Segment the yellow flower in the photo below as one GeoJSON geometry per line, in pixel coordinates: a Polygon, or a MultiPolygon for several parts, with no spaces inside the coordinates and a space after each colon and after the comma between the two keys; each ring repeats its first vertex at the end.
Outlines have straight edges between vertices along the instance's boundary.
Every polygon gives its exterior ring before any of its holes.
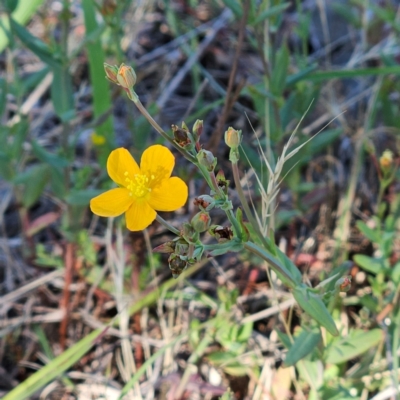
{"type": "Polygon", "coordinates": [[[151,224],[156,217],[156,211],[173,211],[183,206],[186,202],[188,195],[187,185],[178,177],[170,177],[175,163],[174,156],[168,148],[160,145],[153,145],[144,151],[139,166],[128,151],[122,147],[111,152],[107,162],[107,170],[110,177],[119,187],[108,191],[92,199],[90,203],[90,207],[93,213],[105,217],[114,217],[125,213],[127,228],[132,231],[142,230],[151,224]]]}

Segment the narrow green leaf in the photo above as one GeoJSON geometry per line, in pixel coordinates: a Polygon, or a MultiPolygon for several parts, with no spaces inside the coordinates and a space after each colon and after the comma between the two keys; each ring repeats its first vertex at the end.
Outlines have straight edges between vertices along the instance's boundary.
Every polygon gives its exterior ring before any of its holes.
{"type": "Polygon", "coordinates": [[[55,168],[63,168],[68,166],[69,164],[68,160],[67,160],[61,156],[49,152],[41,147],[36,141],[32,141],[32,147],[33,151],[38,158],[41,161],[46,163],[55,168]]]}
{"type": "Polygon", "coordinates": [[[5,79],[1,77],[0,82],[0,116],[2,116],[5,110],[6,102],[7,83],[5,79]]]}
{"type": "Polygon", "coordinates": [[[377,346],[382,339],[383,341],[383,331],[379,329],[374,329],[366,332],[360,330],[354,331],[346,338],[335,341],[327,350],[326,355],[326,362],[330,364],[339,364],[355,358],[373,347],[377,346]]]}
{"type": "Polygon", "coordinates": [[[67,195],[65,199],[68,204],[76,206],[88,206],[90,201],[92,198],[97,196],[103,192],[102,190],[86,189],[88,190],[78,190],[72,191],[67,195]]]}
{"type": "Polygon", "coordinates": [[[363,235],[372,242],[375,243],[379,243],[380,241],[380,234],[378,230],[375,230],[367,226],[365,222],[360,220],[359,219],[356,223],[357,228],[358,228],[363,235]]]}
{"type": "Polygon", "coordinates": [[[275,66],[271,76],[270,87],[272,94],[278,97],[282,95],[286,85],[286,79],[288,70],[289,62],[289,52],[288,48],[286,44],[283,44],[280,48],[277,53],[275,66]]]}
{"type": "MultiPolygon", "coordinates": [[[[105,56],[100,36],[88,42],[86,46],[88,55],[90,76],[92,88],[94,115],[97,118],[107,112],[112,106],[109,82],[105,78],[105,74],[103,65],[105,61],[105,56]]],[[[89,35],[96,33],[99,29],[99,25],[96,19],[94,2],[91,0],[82,0],[82,9],[83,7],[86,34],[89,35]]],[[[96,128],[96,133],[102,136],[104,136],[109,144],[114,144],[114,133],[112,116],[109,116],[104,123],[96,128]]]]}
{"type": "Polygon", "coordinates": [[[286,334],[282,332],[277,329],[275,329],[275,331],[277,334],[282,343],[286,349],[290,349],[292,345],[292,343],[290,337],[286,334]]]}
{"type": "Polygon", "coordinates": [[[43,367],[20,384],[3,398],[3,400],[22,400],[28,398],[49,382],[58,377],[62,373],[78,361],[84,355],[88,352],[95,343],[95,339],[100,335],[102,331],[100,328],[91,333],[43,367]]]}
{"type": "Polygon", "coordinates": [[[294,342],[291,346],[285,358],[284,363],[285,366],[290,366],[295,365],[298,361],[302,359],[314,351],[318,345],[321,340],[321,334],[320,329],[316,328],[310,331],[304,330],[296,337],[294,342]]]}
{"type": "Polygon", "coordinates": [[[56,68],[61,65],[59,60],[55,58],[53,51],[42,41],[38,38],[34,36],[24,27],[17,22],[11,18],[11,24],[12,32],[16,34],[17,36],[25,45],[28,48],[36,55],[46,64],[54,68],[56,68]]]}
{"type": "Polygon", "coordinates": [[[223,2],[234,14],[237,18],[240,18],[242,15],[242,7],[240,3],[236,0],[223,0],[223,2]]]}
{"type": "Polygon", "coordinates": [[[286,84],[286,86],[293,85],[298,82],[305,79],[311,73],[317,69],[319,67],[316,65],[312,65],[303,69],[298,72],[287,77],[286,84]]]}
{"type": "MultiPolygon", "coordinates": [[[[16,9],[12,14],[12,18],[18,23],[24,26],[41,4],[44,3],[44,0],[19,0],[18,5],[16,9]]],[[[4,15],[0,17],[0,53],[4,50],[8,43],[8,36],[6,32],[9,30],[9,24],[7,16],[4,15]]]]}
{"type": "Polygon", "coordinates": [[[339,333],[337,329],[334,321],[328,310],[325,305],[321,299],[317,294],[312,292],[308,287],[303,284],[301,286],[297,286],[293,291],[293,295],[296,300],[301,308],[316,321],[322,326],[326,328],[333,336],[337,336],[339,333]]]}
{"type": "Polygon", "coordinates": [[[255,20],[253,25],[256,25],[262,22],[271,17],[281,13],[287,9],[290,5],[290,3],[288,2],[275,6],[271,7],[261,12],[255,20]]]}
{"type": "Polygon", "coordinates": [[[24,187],[23,197],[22,199],[23,205],[27,208],[31,207],[32,205],[36,203],[43,191],[49,179],[49,165],[40,164],[35,166],[34,166],[20,174],[14,179],[14,184],[22,184],[24,187]]]}
{"type": "Polygon", "coordinates": [[[383,266],[382,260],[376,259],[365,255],[359,254],[358,254],[353,257],[354,262],[362,268],[368,272],[375,274],[377,274],[383,270],[384,268],[384,264],[383,266]]]}
{"type": "Polygon", "coordinates": [[[60,119],[64,122],[69,121],[75,117],[74,101],[71,77],[68,70],[67,66],[58,65],[52,68],[53,74],[53,79],[51,87],[51,96],[55,112],[60,119]]]}
{"type": "Polygon", "coordinates": [[[366,68],[348,70],[326,71],[318,71],[311,74],[306,77],[308,80],[315,81],[325,80],[329,79],[350,78],[356,78],[366,76],[382,75],[391,74],[400,74],[400,66],[392,66],[388,67],[366,68]]]}

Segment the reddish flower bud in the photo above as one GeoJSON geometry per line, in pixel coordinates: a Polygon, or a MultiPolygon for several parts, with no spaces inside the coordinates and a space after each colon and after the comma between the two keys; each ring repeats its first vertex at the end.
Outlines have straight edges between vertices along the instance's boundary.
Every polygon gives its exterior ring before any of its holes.
{"type": "Polygon", "coordinates": [[[153,252],[160,253],[164,253],[169,254],[174,252],[175,250],[176,242],[172,241],[168,241],[158,246],[153,249],[153,252]]]}
{"type": "Polygon", "coordinates": [[[339,290],[342,292],[347,292],[350,290],[351,286],[351,276],[348,276],[341,278],[336,282],[335,287],[340,289],[339,290]]]}
{"type": "Polygon", "coordinates": [[[208,229],[211,223],[211,219],[208,213],[207,212],[201,211],[194,216],[191,221],[191,224],[196,232],[200,232],[198,233],[204,232],[208,229]]]}

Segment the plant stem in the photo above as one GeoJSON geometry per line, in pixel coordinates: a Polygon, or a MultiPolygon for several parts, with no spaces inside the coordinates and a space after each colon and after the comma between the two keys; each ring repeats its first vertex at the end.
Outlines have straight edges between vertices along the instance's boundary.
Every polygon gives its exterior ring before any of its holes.
{"type": "Polygon", "coordinates": [[[180,232],[177,228],[173,227],[170,223],[165,220],[158,214],[156,216],[156,220],[162,225],[170,231],[178,236],[180,236],[180,232]]]}
{"type": "MultiPolygon", "coordinates": [[[[236,218],[232,211],[233,210],[224,210],[231,224],[232,225],[237,237],[240,239],[242,238],[242,234],[241,233],[242,231],[236,218]]],[[[212,186],[212,187],[218,196],[225,201],[227,201],[227,197],[225,194],[218,185],[215,174],[214,172],[211,172],[207,175],[209,175],[212,186]]]]}
{"type": "Polygon", "coordinates": [[[159,133],[170,143],[189,161],[195,164],[197,160],[190,154],[178,145],[161,127],[153,118],[148,112],[141,102],[137,94],[133,91],[131,92],[132,100],[142,114],[148,121],[158,133],[159,133]]]}

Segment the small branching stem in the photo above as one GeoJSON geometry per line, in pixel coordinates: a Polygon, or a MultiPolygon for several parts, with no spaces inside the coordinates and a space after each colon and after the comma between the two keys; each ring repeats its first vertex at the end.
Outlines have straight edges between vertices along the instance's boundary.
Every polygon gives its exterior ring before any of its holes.
{"type": "Polygon", "coordinates": [[[158,133],[166,139],[170,143],[188,160],[193,163],[196,163],[196,159],[190,154],[182,148],[174,141],[172,137],[167,134],[148,112],[141,102],[137,94],[133,90],[131,93],[132,100],[142,114],[158,133]]]}

